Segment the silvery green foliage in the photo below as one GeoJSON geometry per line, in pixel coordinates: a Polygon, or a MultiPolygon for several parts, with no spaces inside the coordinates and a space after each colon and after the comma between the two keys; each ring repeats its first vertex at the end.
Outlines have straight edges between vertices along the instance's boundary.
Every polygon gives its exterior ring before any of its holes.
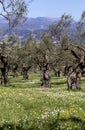
{"type": "Polygon", "coordinates": [[[23,22],[24,16],[26,15],[27,9],[28,4],[24,1],[26,0],[0,0],[0,9],[1,7],[0,15],[4,17],[8,22],[9,26],[9,30],[13,29],[15,27],[22,22],[23,22]]]}

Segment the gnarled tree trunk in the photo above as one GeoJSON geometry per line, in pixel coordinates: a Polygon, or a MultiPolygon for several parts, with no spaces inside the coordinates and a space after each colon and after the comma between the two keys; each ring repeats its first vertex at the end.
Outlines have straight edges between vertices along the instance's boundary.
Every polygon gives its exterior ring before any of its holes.
{"type": "Polygon", "coordinates": [[[3,68],[1,68],[1,84],[2,84],[6,85],[8,82],[8,70],[6,66],[3,68]]]}
{"type": "Polygon", "coordinates": [[[18,70],[18,65],[16,65],[18,64],[14,65],[12,69],[13,73],[13,77],[15,78],[18,77],[17,68],[18,70]]]}
{"type": "Polygon", "coordinates": [[[0,66],[1,74],[1,84],[2,84],[6,85],[8,82],[8,57],[1,54],[0,55],[0,60],[1,68],[0,66]]]}
{"type": "Polygon", "coordinates": [[[80,89],[81,88],[80,83],[80,81],[82,73],[80,69],[78,69],[74,71],[68,76],[67,80],[68,88],[69,89],[74,89],[72,88],[80,89]]]}
{"type": "Polygon", "coordinates": [[[41,82],[42,80],[41,87],[50,87],[51,83],[50,85],[50,76],[48,72],[48,65],[47,64],[44,66],[42,66],[41,71],[42,74],[40,75],[42,75],[41,82]]]}
{"type": "Polygon", "coordinates": [[[29,78],[28,71],[31,67],[23,67],[22,70],[22,72],[21,72],[23,76],[23,79],[26,80],[29,78]]]}

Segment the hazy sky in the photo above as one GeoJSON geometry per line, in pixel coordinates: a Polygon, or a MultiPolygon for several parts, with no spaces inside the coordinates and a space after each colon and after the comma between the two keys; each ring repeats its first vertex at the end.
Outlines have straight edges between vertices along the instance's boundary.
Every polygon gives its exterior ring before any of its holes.
{"type": "Polygon", "coordinates": [[[31,17],[59,17],[63,14],[65,13],[67,14],[71,14],[72,16],[75,20],[79,20],[80,17],[82,12],[85,10],[85,0],[34,0],[29,6],[29,11],[28,16],[31,17]]]}

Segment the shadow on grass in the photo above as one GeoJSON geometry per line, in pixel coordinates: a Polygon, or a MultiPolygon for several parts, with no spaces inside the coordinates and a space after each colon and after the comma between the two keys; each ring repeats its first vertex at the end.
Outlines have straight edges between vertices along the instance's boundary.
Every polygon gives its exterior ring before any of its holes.
{"type": "Polygon", "coordinates": [[[62,81],[58,82],[51,82],[52,85],[62,85],[66,84],[66,81],[62,81]]]}
{"type": "Polygon", "coordinates": [[[40,86],[40,84],[38,83],[34,84],[11,84],[7,85],[7,87],[14,88],[39,88],[40,86]]]}

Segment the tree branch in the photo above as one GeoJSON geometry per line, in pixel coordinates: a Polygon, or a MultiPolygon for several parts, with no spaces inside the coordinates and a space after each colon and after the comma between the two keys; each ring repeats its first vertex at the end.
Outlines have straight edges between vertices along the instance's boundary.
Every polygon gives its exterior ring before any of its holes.
{"type": "Polygon", "coordinates": [[[72,55],[76,57],[75,58],[79,59],[80,61],[80,58],[76,53],[74,50],[71,50],[72,55]]]}
{"type": "Polygon", "coordinates": [[[77,45],[71,44],[69,45],[71,45],[78,48],[79,49],[85,52],[85,49],[77,45]]]}

